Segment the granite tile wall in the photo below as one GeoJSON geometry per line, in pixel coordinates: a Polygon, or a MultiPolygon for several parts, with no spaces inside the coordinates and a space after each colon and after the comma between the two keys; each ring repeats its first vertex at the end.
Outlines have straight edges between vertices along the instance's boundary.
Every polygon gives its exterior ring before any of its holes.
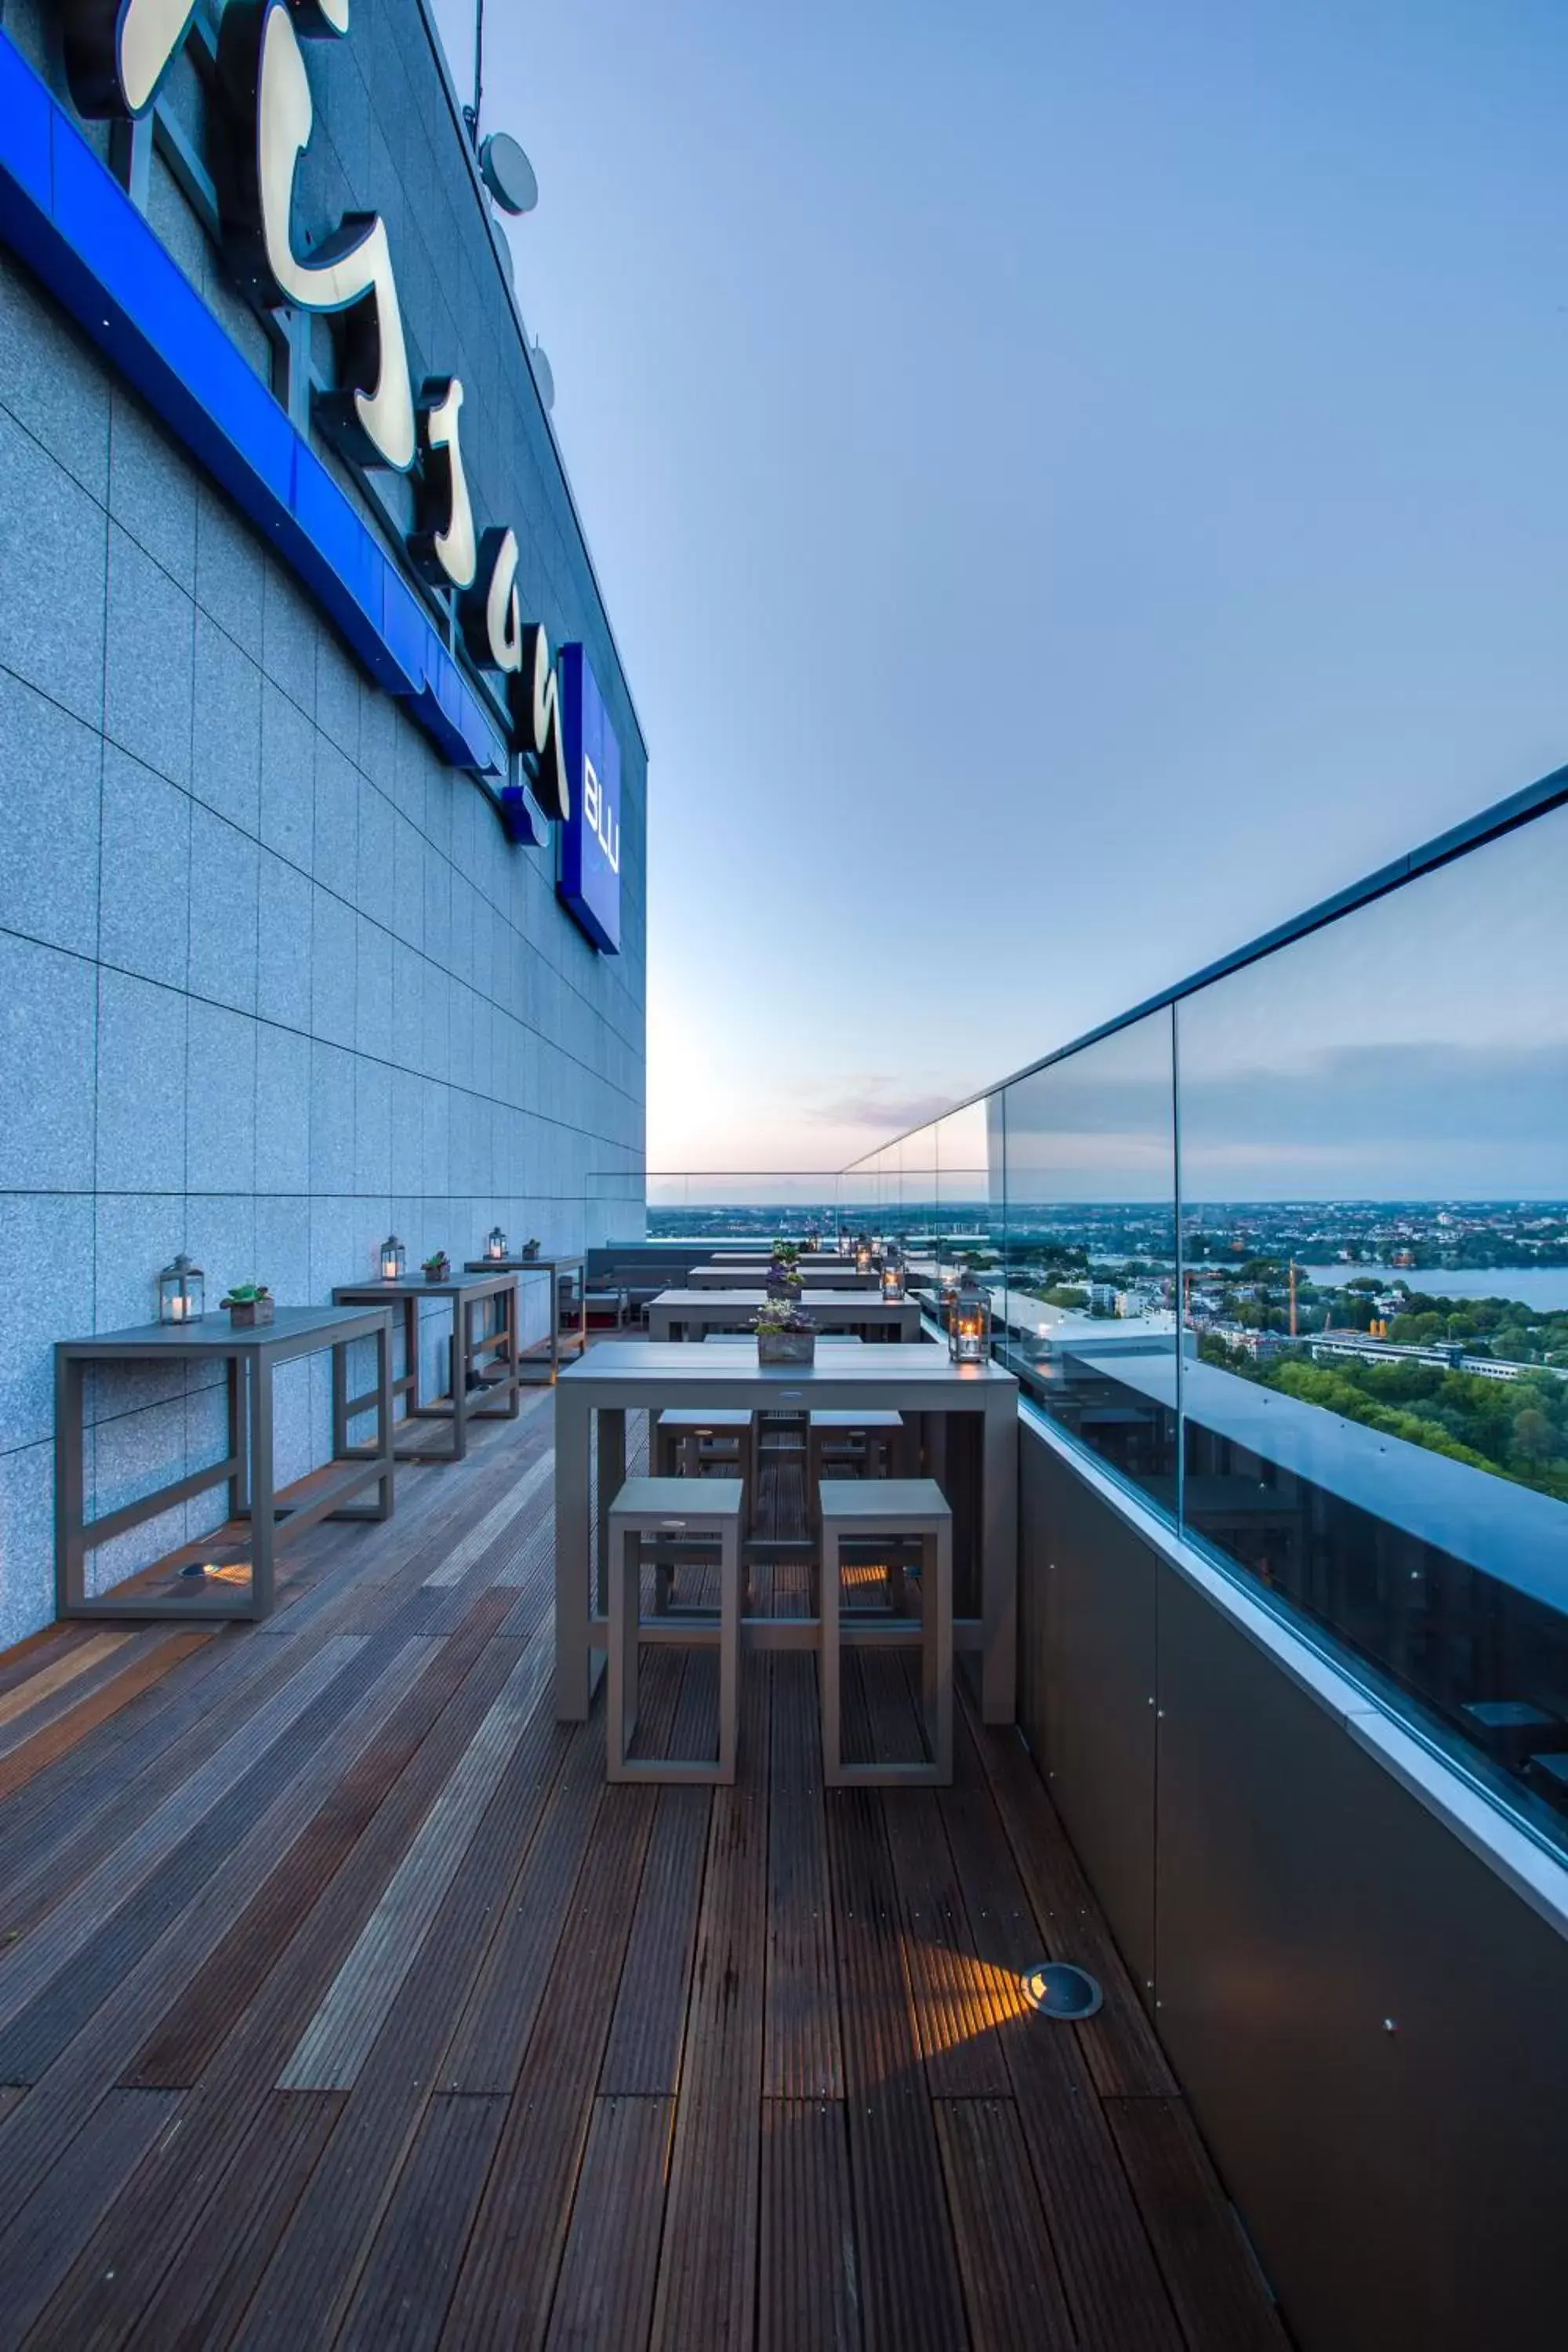
{"type": "MultiPolygon", "coordinates": [[[[352,41],[310,45],[318,120],[309,202],[374,205],[388,216],[415,365],[465,373],[478,429],[468,461],[480,508],[519,529],[529,610],[589,647],[624,749],[623,954],[599,958],[555,898],[552,852],[510,846],[484,798],[365,677],[290,578],[2,247],[0,256],[0,1647],[52,1616],[52,1342],[148,1319],[157,1269],[183,1247],[205,1266],[208,1298],[250,1276],[297,1304],[373,1271],[377,1243],[395,1228],[410,1252],[474,1255],[490,1224],[566,1249],[627,1230],[624,1172],[641,1174],[644,1123],[645,769],[641,742],[593,575],[416,0],[356,0],[352,41]]],[[[104,1511],[222,1452],[218,1398],[176,1375],[95,1378],[89,1392],[89,1508],[104,1511]]],[[[151,208],[162,232],[242,338],[255,327],[233,304],[209,242],[159,164],[151,208]]],[[[294,1368],[279,1398],[280,1475],[302,1472],[325,1442],[326,1362],[294,1368]]],[[[218,1507],[200,1499],[95,1556],[100,1585],[213,1524],[218,1507]]],[[[62,90],[51,13],[13,4],[4,26],[62,90]]],[[[438,1315],[425,1324],[426,1375],[441,1370],[438,1315]]]]}

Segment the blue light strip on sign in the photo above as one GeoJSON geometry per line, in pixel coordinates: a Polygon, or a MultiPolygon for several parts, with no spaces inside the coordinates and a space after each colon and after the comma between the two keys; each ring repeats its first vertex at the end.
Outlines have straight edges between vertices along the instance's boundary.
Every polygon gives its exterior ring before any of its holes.
{"type": "Polygon", "coordinates": [[[504,777],[509,759],[498,733],[395,565],[115,180],[8,37],[0,31],[0,236],[47,286],[120,371],[268,539],[383,688],[401,699],[449,765],[504,777]]]}

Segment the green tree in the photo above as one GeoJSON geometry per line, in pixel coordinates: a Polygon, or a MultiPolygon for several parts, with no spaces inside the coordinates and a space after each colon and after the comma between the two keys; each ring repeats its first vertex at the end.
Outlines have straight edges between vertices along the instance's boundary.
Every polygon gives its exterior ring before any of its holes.
{"type": "Polygon", "coordinates": [[[1535,1406],[1527,1406],[1515,1413],[1512,1424],[1513,1448],[1523,1460],[1538,1465],[1550,1460],[1555,1449],[1556,1433],[1547,1414],[1535,1406]]]}

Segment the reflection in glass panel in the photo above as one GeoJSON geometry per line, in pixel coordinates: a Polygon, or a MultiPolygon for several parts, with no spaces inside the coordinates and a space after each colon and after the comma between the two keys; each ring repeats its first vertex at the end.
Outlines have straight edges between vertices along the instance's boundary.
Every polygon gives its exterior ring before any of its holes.
{"type": "Polygon", "coordinates": [[[1171,1013],[1160,1012],[1010,1086],[1005,1097],[1005,1280],[993,1299],[1001,1352],[1038,1403],[1172,1517],[1176,1507],[1177,1321],[1171,1013]]]}
{"type": "Polygon", "coordinates": [[[1568,1824],[1568,812],[1555,812],[1184,1000],[1177,1011],[1186,1368],[1184,1502],[1187,1526],[1422,1703],[1430,1729],[1464,1740],[1540,1821],[1568,1824]]]}

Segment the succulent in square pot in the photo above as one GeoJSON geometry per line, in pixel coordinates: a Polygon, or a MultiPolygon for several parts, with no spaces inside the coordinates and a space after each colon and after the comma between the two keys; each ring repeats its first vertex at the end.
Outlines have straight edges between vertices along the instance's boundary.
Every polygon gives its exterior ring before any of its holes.
{"type": "Polygon", "coordinates": [[[421,1262],[426,1280],[430,1283],[442,1283],[450,1276],[450,1262],[447,1254],[443,1251],[437,1251],[421,1262]]]}
{"type": "Polygon", "coordinates": [[[267,1286],[250,1282],[233,1284],[220,1302],[221,1307],[228,1310],[232,1328],[245,1328],[273,1324],[275,1302],[267,1286]]]}
{"type": "Polygon", "coordinates": [[[523,1243],[520,1251],[520,1255],[522,1259],[529,1260],[536,1259],[539,1255],[541,1247],[540,1240],[533,1236],[523,1243]]]}
{"type": "Polygon", "coordinates": [[[816,1327],[802,1311],[796,1292],[785,1291],[770,1295],[752,1318],[752,1328],[756,1331],[759,1365],[813,1363],[815,1356],[816,1327]]]}

